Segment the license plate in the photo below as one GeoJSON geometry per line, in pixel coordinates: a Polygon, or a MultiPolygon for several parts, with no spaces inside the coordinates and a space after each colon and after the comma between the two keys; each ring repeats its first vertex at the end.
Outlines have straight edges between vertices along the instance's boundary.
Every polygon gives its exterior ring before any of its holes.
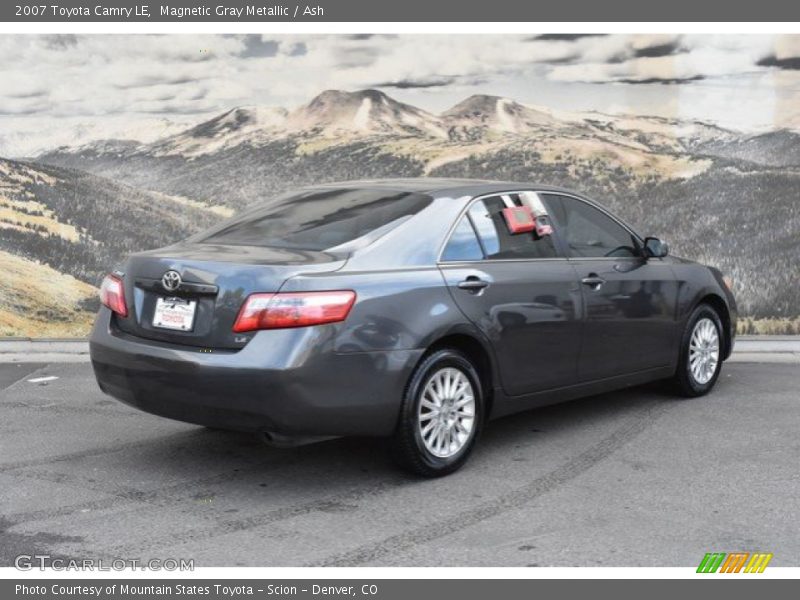
{"type": "Polygon", "coordinates": [[[161,328],[182,331],[191,331],[193,327],[194,319],[196,308],[196,301],[177,298],[164,298],[157,298],[153,321],[153,326],[161,328]]]}

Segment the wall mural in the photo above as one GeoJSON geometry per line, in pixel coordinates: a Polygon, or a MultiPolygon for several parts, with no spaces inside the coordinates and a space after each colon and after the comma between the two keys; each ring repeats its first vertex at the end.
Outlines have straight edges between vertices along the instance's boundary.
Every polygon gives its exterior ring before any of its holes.
{"type": "Polygon", "coordinates": [[[717,266],[733,277],[742,315],[741,332],[800,333],[798,266],[800,259],[800,36],[676,36],[547,34],[524,36],[428,35],[244,36],[0,36],[0,299],[0,336],[62,337],[86,335],[97,307],[96,287],[103,274],[128,253],[165,245],[288,188],[337,180],[419,176],[506,179],[560,185],[582,191],[609,207],[641,232],[668,239],[673,253],[717,266]]]}

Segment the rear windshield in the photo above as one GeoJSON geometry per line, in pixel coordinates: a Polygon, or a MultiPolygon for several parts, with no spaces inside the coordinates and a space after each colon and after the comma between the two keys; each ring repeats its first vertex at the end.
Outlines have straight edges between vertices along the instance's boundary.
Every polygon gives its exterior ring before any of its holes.
{"type": "Polygon", "coordinates": [[[363,238],[376,239],[430,204],[433,200],[429,196],[407,192],[367,189],[329,189],[315,190],[286,197],[247,212],[227,222],[199,240],[208,243],[277,247],[320,251],[325,250],[346,250],[350,244],[363,238]]]}

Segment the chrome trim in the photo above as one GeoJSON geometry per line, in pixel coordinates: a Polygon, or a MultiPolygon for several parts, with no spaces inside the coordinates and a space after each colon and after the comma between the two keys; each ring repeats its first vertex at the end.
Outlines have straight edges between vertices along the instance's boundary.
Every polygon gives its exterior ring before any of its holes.
{"type": "Polygon", "coordinates": [[[568,260],[575,261],[605,261],[612,260],[616,262],[626,260],[630,261],[632,260],[637,261],[641,261],[646,257],[640,256],[603,256],[601,257],[569,257],[568,260]]]}
{"type": "Polygon", "coordinates": [[[621,261],[641,261],[646,260],[648,264],[657,265],[668,265],[671,263],[665,262],[661,262],[661,259],[655,257],[635,256],[622,256],[616,257],[610,256],[608,257],[571,257],[567,260],[574,261],[608,261],[612,260],[616,262],[621,261]],[[659,261],[657,262],[650,262],[652,261],[659,261]]]}
{"type": "Polygon", "coordinates": [[[447,261],[438,263],[439,268],[444,268],[453,265],[462,265],[487,264],[521,262],[537,262],[560,261],[567,261],[571,259],[564,257],[551,257],[547,258],[520,258],[498,259],[487,259],[472,261],[467,260],[455,261],[447,261]]]}
{"type": "Polygon", "coordinates": [[[215,295],[219,292],[217,285],[196,283],[182,281],[180,285],[174,290],[165,290],[163,285],[161,279],[156,279],[141,277],[134,278],[134,286],[147,290],[162,293],[166,291],[170,293],[190,293],[198,295],[215,295]]]}
{"type": "MultiPolygon", "coordinates": [[[[453,265],[457,266],[462,265],[470,265],[492,263],[527,262],[571,261],[569,262],[586,261],[612,261],[616,262],[623,261],[643,261],[646,257],[551,257],[549,258],[534,258],[524,259],[520,258],[506,259],[488,259],[472,261],[463,260],[459,261],[449,261],[437,263],[438,268],[444,268],[453,265]]],[[[650,257],[647,259],[648,265],[657,266],[655,265],[669,266],[669,263],[650,257]]]]}

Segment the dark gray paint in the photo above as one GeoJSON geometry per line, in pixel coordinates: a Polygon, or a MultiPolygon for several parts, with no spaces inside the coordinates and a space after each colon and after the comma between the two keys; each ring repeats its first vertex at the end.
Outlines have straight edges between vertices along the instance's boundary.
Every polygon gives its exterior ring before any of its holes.
{"type": "Polygon", "coordinates": [[[612,258],[608,259],[575,259],[571,261],[579,280],[597,275],[605,281],[600,290],[583,286],[585,305],[585,326],[579,361],[579,380],[586,381],[620,375],[628,371],[671,366],[675,360],[678,335],[675,325],[675,310],[678,284],[668,262],[663,259],[612,258]]]}
{"type": "Polygon", "coordinates": [[[191,242],[132,256],[123,267],[131,314],[124,320],[102,308],[91,336],[91,354],[97,378],[104,391],[144,410],[181,420],[236,429],[266,431],[289,435],[389,435],[394,429],[405,385],[422,355],[431,346],[453,336],[468,338],[483,350],[489,362],[492,416],[666,377],[674,373],[678,356],[677,340],[693,307],[709,295],[723,310],[728,340],[732,340],[736,319],[736,304],[715,270],[679,258],[553,259],[437,264],[437,258],[454,223],[476,196],[521,190],[566,191],[534,184],[420,179],[340,184],[344,187],[370,187],[428,193],[435,199],[429,206],[375,242],[347,256],[256,248],[199,245],[191,242]],[[252,292],[333,290],[354,289],[358,298],[346,322],[316,327],[264,331],[236,336],[230,331],[243,299],[252,292]],[[218,287],[218,297],[203,296],[195,333],[154,332],[147,322],[156,293],[135,285],[136,280],[157,280],[167,269],[178,269],[185,282],[218,287]],[[597,294],[579,283],[589,273],[601,273],[607,283],[597,294]],[[481,291],[460,289],[457,284],[473,275],[490,284],[481,291]]]}
{"type": "Polygon", "coordinates": [[[550,260],[490,261],[472,265],[445,264],[442,269],[454,300],[464,313],[482,332],[494,348],[501,382],[505,392],[513,396],[550,389],[576,379],[582,329],[582,300],[572,267],[566,259],[550,260]],[[471,292],[458,288],[458,283],[471,277],[490,283],[483,292],[471,292]]]}

